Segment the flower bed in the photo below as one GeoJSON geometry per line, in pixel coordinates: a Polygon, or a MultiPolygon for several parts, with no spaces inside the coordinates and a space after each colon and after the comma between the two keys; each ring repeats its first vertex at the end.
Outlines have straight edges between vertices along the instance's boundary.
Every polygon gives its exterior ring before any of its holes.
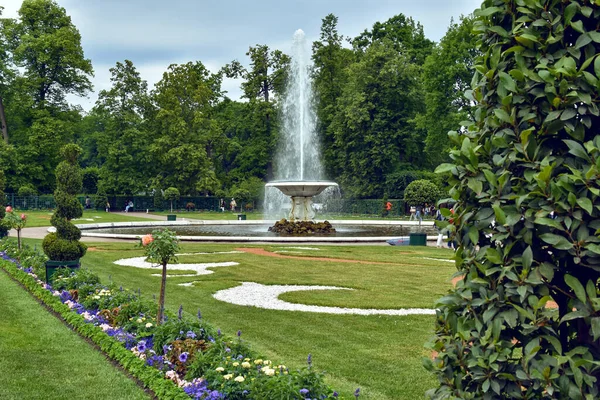
{"type": "Polygon", "coordinates": [[[21,254],[21,264],[13,258],[16,254],[11,246],[2,242],[0,256],[4,261],[0,262],[0,266],[55,312],[61,315],[67,323],[81,335],[91,339],[111,358],[115,360],[160,398],[169,399],[276,399],[280,398],[299,399],[330,399],[338,397],[337,393],[324,383],[323,376],[312,368],[310,356],[306,367],[296,371],[289,370],[285,365],[277,364],[256,355],[241,337],[240,331],[235,338],[227,337],[204,320],[198,310],[197,318],[187,318],[180,307],[178,315],[167,313],[165,323],[155,326],[157,304],[142,298],[137,294],[114,285],[103,285],[96,275],[84,269],[59,275],[53,282],[53,286],[47,285],[40,279],[39,272],[43,271],[41,260],[28,248],[21,254]]]}

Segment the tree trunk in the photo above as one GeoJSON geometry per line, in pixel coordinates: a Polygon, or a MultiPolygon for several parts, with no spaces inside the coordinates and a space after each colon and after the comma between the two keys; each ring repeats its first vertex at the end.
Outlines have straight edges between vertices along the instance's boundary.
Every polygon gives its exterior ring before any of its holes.
{"type": "Polygon", "coordinates": [[[8,136],[8,131],[4,107],[1,95],[0,97],[0,130],[2,131],[2,135],[5,142],[7,144],[9,143],[8,136]]]}
{"type": "Polygon", "coordinates": [[[164,314],[165,292],[166,286],[167,266],[167,262],[163,262],[162,267],[161,287],[160,290],[158,310],[157,317],[157,325],[162,325],[164,318],[164,314]]]}

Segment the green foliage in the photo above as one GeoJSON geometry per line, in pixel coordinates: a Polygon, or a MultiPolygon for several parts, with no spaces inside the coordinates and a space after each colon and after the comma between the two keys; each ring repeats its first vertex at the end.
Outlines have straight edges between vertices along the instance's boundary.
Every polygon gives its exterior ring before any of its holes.
{"type": "Polygon", "coordinates": [[[87,246],[79,241],[81,234],[80,230],[71,223],[71,219],[81,217],[84,209],[75,196],[82,189],[82,177],[80,168],[77,162],[77,158],[81,152],[81,148],[74,144],[67,144],[61,150],[65,160],[56,167],[56,175],[57,187],[54,194],[56,205],[56,209],[51,219],[52,225],[56,228],[56,232],[46,235],[42,244],[45,254],[53,261],[67,261],[79,259],[85,254],[87,246]]]}
{"type": "Polygon", "coordinates": [[[89,194],[96,193],[98,190],[98,182],[100,174],[100,169],[96,167],[88,167],[83,170],[82,181],[83,192],[89,194]]]}
{"type": "Polygon", "coordinates": [[[16,194],[20,197],[36,196],[38,194],[36,189],[30,184],[26,184],[28,185],[21,186],[16,194]]]}
{"type": "Polygon", "coordinates": [[[407,186],[404,192],[404,199],[405,203],[411,206],[422,206],[426,203],[430,205],[435,203],[441,198],[441,192],[435,184],[427,180],[415,180],[407,186]]]}
{"type": "Polygon", "coordinates": [[[143,243],[147,236],[142,239],[142,244],[144,248],[147,259],[152,262],[162,265],[166,265],[168,263],[177,261],[176,253],[179,251],[179,246],[177,238],[173,232],[166,228],[164,229],[157,229],[153,231],[147,243],[143,243]]]}
{"type": "Polygon", "coordinates": [[[173,187],[170,187],[165,190],[163,195],[165,199],[170,201],[177,200],[179,199],[180,195],[179,191],[177,188],[173,187]]]}
{"type": "Polygon", "coordinates": [[[467,95],[477,102],[474,124],[463,135],[452,131],[449,136],[457,147],[450,153],[452,163],[439,166],[437,171],[447,173],[453,187],[450,192],[457,202],[452,223],[460,246],[456,255],[457,268],[464,278],[453,291],[439,301],[433,348],[440,353],[427,365],[438,375],[440,387],[429,392],[432,398],[558,398],[591,399],[600,397],[600,345],[598,283],[600,276],[600,221],[598,180],[600,175],[600,142],[597,97],[600,72],[600,38],[596,32],[600,9],[596,2],[546,2],[486,0],[476,13],[482,56],[477,62],[472,91],[467,95]],[[557,303],[558,309],[549,306],[551,300],[557,303]]]}
{"type": "Polygon", "coordinates": [[[5,205],[6,207],[6,198],[4,190],[6,184],[6,180],[4,171],[0,168],[0,239],[8,234],[9,227],[8,224],[4,219],[6,214],[5,205]]]}
{"type": "Polygon", "coordinates": [[[241,203],[253,202],[253,201],[257,202],[261,200],[264,196],[264,181],[256,177],[251,177],[236,184],[235,184],[231,190],[231,195],[235,198],[241,203]]]}
{"type": "Polygon", "coordinates": [[[433,172],[424,170],[403,170],[400,167],[400,171],[392,173],[386,176],[386,189],[390,199],[404,199],[404,191],[411,182],[418,180],[427,180],[435,183],[440,189],[443,185],[441,177],[433,172]]]}

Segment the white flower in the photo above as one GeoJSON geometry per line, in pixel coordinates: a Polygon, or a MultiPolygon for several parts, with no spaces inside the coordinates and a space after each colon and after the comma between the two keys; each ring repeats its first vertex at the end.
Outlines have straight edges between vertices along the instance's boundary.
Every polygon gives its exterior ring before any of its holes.
{"type": "Polygon", "coordinates": [[[153,324],[149,322],[150,323],[146,323],[145,327],[148,328],[152,327],[153,325],[153,324]]]}
{"type": "Polygon", "coordinates": [[[104,331],[108,331],[106,330],[111,329],[111,326],[109,324],[104,323],[100,325],[100,328],[104,331]]]}
{"type": "Polygon", "coordinates": [[[236,362],[232,363],[233,366],[236,367],[240,365],[239,362],[236,362]]]}
{"type": "Polygon", "coordinates": [[[242,362],[241,366],[244,368],[248,369],[251,368],[251,364],[249,362],[245,361],[243,362],[242,362]]]}
{"type": "Polygon", "coordinates": [[[234,381],[238,382],[242,382],[246,379],[242,376],[237,376],[234,380],[234,381]]]}
{"type": "Polygon", "coordinates": [[[226,380],[230,380],[233,376],[233,374],[227,374],[222,377],[226,380]]]}
{"type": "Polygon", "coordinates": [[[264,368],[263,367],[261,371],[266,375],[269,376],[273,376],[275,374],[275,370],[271,368],[267,367],[264,368]]]}
{"type": "Polygon", "coordinates": [[[224,370],[224,368],[222,367],[218,367],[214,370],[218,372],[223,372],[224,370]]]}
{"type": "Polygon", "coordinates": [[[138,323],[142,323],[143,322],[141,318],[139,318],[135,321],[138,323]]]}

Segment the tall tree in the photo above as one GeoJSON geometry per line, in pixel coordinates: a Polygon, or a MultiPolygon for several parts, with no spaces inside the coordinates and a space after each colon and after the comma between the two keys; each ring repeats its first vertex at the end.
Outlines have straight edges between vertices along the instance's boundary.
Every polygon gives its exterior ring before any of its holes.
{"type": "Polygon", "coordinates": [[[435,166],[447,159],[449,149],[451,145],[447,137],[447,132],[456,128],[461,121],[475,119],[472,112],[473,102],[465,96],[465,92],[469,89],[474,70],[473,65],[478,52],[476,48],[477,37],[473,30],[474,17],[461,17],[459,24],[452,21],[446,34],[427,59],[423,71],[423,78],[425,93],[426,113],[420,116],[418,126],[426,132],[425,147],[425,153],[430,164],[435,166]]]}
{"type": "Polygon", "coordinates": [[[373,43],[385,38],[397,51],[401,51],[408,57],[409,61],[421,65],[425,62],[426,57],[430,54],[434,46],[434,42],[426,38],[421,23],[414,21],[411,17],[407,17],[401,13],[383,22],[376,22],[373,26],[371,30],[366,30],[361,34],[353,39],[352,43],[355,49],[362,53],[373,43]]]}
{"type": "Polygon", "coordinates": [[[237,59],[224,67],[225,76],[245,79],[241,85],[243,93],[243,97],[249,100],[248,112],[251,117],[252,133],[251,131],[252,140],[260,144],[260,157],[256,160],[258,164],[264,167],[268,178],[272,175],[272,167],[271,158],[276,145],[278,124],[273,116],[276,112],[276,97],[284,94],[287,70],[290,64],[290,57],[278,50],[270,51],[267,45],[258,45],[250,48],[246,54],[250,59],[250,68],[245,68],[237,59]]]}
{"type": "Polygon", "coordinates": [[[322,149],[325,168],[328,174],[332,175],[335,170],[335,155],[333,151],[334,134],[331,125],[339,97],[348,78],[346,67],[356,60],[352,50],[343,47],[344,37],[337,30],[338,18],[333,14],[329,14],[322,21],[320,37],[318,41],[313,42],[313,53],[312,58],[314,63],[313,80],[313,85],[317,102],[316,108],[319,136],[322,140],[322,149]]]}
{"type": "Polygon", "coordinates": [[[221,73],[213,74],[200,62],[188,62],[187,64],[171,65],[157,84],[152,97],[158,111],[155,118],[155,136],[150,148],[156,167],[154,182],[156,187],[175,187],[183,194],[212,193],[219,188],[213,161],[215,149],[223,139],[221,130],[213,117],[213,107],[221,96],[221,73]]]}
{"type": "Polygon", "coordinates": [[[91,121],[87,121],[97,133],[87,136],[88,151],[93,158],[94,153],[97,163],[102,166],[100,187],[107,193],[126,193],[131,194],[147,189],[149,172],[147,166],[151,165],[148,152],[150,140],[144,118],[145,114],[150,112],[150,103],[146,81],[142,80],[132,61],[117,62],[110,70],[112,86],[110,90],[104,90],[99,93],[98,101],[90,116],[91,121]]]}
{"type": "Polygon", "coordinates": [[[11,26],[10,37],[14,62],[23,69],[24,80],[34,99],[37,107],[46,103],[63,106],[67,94],[85,95],[92,87],[89,77],[93,75],[93,68],[90,60],[85,58],[81,44],[81,36],[64,9],[52,0],[24,0],[18,12],[19,16],[19,22],[11,26]]]}
{"type": "MultiPolygon", "coordinates": [[[[13,74],[9,65],[9,59],[8,44],[6,36],[6,20],[1,18],[0,19],[0,129],[4,141],[7,145],[9,142],[8,131],[8,127],[3,99],[5,99],[8,88],[8,82],[12,79],[13,74]]],[[[1,16],[4,8],[0,5],[0,16],[1,16]]]]}
{"type": "Polygon", "coordinates": [[[421,158],[421,138],[415,136],[414,129],[412,121],[417,113],[423,109],[423,101],[419,83],[415,78],[419,73],[419,66],[415,65],[404,55],[396,51],[392,43],[382,40],[369,46],[360,60],[348,68],[349,80],[344,87],[332,124],[334,136],[333,150],[335,154],[336,175],[346,193],[354,197],[383,197],[385,176],[394,171],[399,163],[419,163],[421,158]]]}

